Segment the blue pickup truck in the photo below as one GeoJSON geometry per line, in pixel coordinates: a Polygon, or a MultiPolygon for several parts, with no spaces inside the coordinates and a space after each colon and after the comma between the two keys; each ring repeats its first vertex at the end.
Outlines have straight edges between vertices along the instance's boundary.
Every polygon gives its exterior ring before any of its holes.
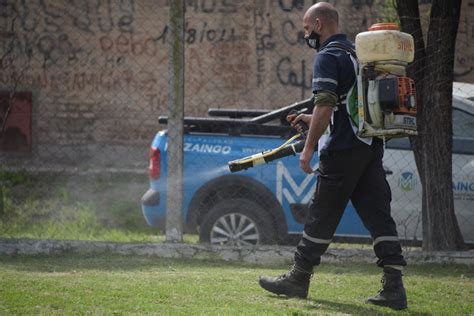
{"type": "MultiPolygon", "coordinates": [[[[286,115],[292,110],[311,112],[312,99],[308,99],[274,111],[209,109],[207,118],[185,117],[184,156],[184,207],[182,211],[185,233],[199,233],[200,241],[220,245],[250,245],[274,243],[286,243],[302,233],[304,223],[306,206],[313,194],[316,184],[316,176],[303,173],[300,169],[298,157],[290,156],[236,173],[229,172],[228,162],[278,147],[296,133],[285,121],[286,115]]],[[[395,139],[387,142],[384,164],[393,195],[392,211],[398,226],[400,237],[409,240],[421,240],[421,186],[408,139],[395,139]]],[[[454,135],[453,160],[456,211],[465,241],[474,241],[474,107],[472,103],[459,98],[454,98],[454,117],[457,128],[462,127],[461,135],[454,135]]],[[[167,130],[162,130],[155,135],[150,152],[150,188],[142,198],[142,211],[149,226],[163,229],[165,223],[167,186],[167,130]]],[[[336,231],[336,236],[355,238],[369,238],[368,234],[350,202],[336,231]]],[[[160,117],[159,122],[166,125],[167,117],[160,117]]],[[[313,165],[317,165],[317,155],[315,155],[313,165]]]]}

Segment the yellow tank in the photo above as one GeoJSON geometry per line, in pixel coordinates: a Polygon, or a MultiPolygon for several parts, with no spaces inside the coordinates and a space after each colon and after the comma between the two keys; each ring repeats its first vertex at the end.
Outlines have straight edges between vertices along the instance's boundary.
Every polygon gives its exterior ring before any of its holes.
{"type": "Polygon", "coordinates": [[[357,56],[360,63],[364,63],[383,61],[398,61],[404,63],[412,62],[414,58],[414,41],[412,35],[400,31],[398,25],[394,23],[379,23],[371,26],[367,32],[359,33],[356,37],[355,43],[357,56]]]}

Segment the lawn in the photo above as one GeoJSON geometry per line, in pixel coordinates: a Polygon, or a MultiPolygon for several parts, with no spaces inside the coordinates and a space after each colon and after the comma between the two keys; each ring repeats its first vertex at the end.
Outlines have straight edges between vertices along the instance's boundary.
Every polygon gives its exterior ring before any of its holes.
{"type": "MultiPolygon", "coordinates": [[[[174,314],[195,315],[199,314],[224,315],[288,315],[311,314],[338,315],[345,314],[366,315],[399,314],[391,309],[364,304],[365,298],[377,292],[380,286],[380,269],[366,264],[322,265],[314,275],[308,299],[289,299],[269,294],[260,289],[257,282],[259,275],[277,275],[286,271],[287,267],[266,267],[244,264],[190,260],[168,260],[152,257],[131,257],[105,254],[100,256],[81,257],[76,255],[54,257],[38,256],[0,257],[0,314],[8,315],[23,314],[65,315],[74,314],[174,314]]],[[[410,267],[406,272],[405,283],[408,295],[409,308],[403,314],[429,315],[462,315],[474,313],[474,272],[472,267],[460,265],[422,265],[410,267]]]]}

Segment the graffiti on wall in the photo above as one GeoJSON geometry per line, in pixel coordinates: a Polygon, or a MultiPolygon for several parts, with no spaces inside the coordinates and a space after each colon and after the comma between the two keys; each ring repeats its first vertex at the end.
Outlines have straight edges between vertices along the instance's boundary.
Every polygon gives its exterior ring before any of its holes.
{"type": "MultiPolygon", "coordinates": [[[[60,2],[13,0],[4,0],[1,4],[4,13],[0,18],[7,31],[0,34],[0,51],[7,52],[1,62],[2,72],[0,79],[2,84],[21,81],[25,85],[33,84],[40,88],[55,91],[92,91],[120,89],[149,92],[159,85],[166,86],[166,80],[160,75],[167,67],[167,42],[170,32],[166,20],[166,11],[145,12],[135,0],[111,1],[77,0],[70,3],[60,2]],[[24,71],[27,64],[32,71],[24,71]],[[154,63],[152,68],[143,63],[154,63]],[[20,59],[23,67],[19,67],[20,59]]],[[[193,93],[209,93],[209,80],[215,79],[217,88],[240,90],[248,94],[250,86],[259,93],[269,85],[279,84],[283,87],[298,88],[297,96],[305,96],[309,71],[300,67],[310,64],[311,57],[306,61],[301,58],[288,58],[304,47],[303,33],[299,27],[303,9],[316,1],[293,0],[263,1],[194,0],[186,2],[186,12],[189,16],[185,21],[184,39],[187,50],[188,68],[194,68],[187,75],[187,88],[193,93]],[[215,14],[232,17],[216,21],[215,14]],[[206,77],[209,79],[207,85],[197,82],[206,77]],[[209,66],[209,57],[218,59],[212,61],[216,65],[209,66]],[[281,20],[280,13],[284,13],[285,18],[281,20]],[[203,47],[198,50],[191,50],[196,47],[203,47]]]]}
{"type": "Polygon", "coordinates": [[[35,57],[42,60],[44,67],[57,64],[66,65],[73,65],[92,51],[94,47],[88,47],[77,39],[81,37],[86,38],[99,34],[107,34],[116,31],[123,33],[133,33],[135,26],[135,0],[127,0],[121,1],[115,6],[109,1],[73,1],[69,3],[52,3],[44,1],[22,1],[4,0],[2,4],[2,23],[7,31],[2,33],[0,37],[0,49],[20,55],[30,61],[35,57]]]}
{"type": "MultiPolygon", "coordinates": [[[[37,138],[41,141],[83,145],[87,152],[87,141],[99,136],[132,142],[136,139],[149,141],[149,131],[155,131],[157,126],[156,117],[167,113],[168,89],[168,42],[172,33],[168,24],[169,0],[73,0],[67,1],[45,0],[0,0],[0,87],[7,89],[18,87],[40,92],[33,106],[41,105],[41,113],[49,119],[37,125],[42,133],[51,132],[46,138],[43,134],[37,138]],[[72,128],[86,125],[87,129],[72,128]]],[[[186,0],[184,28],[185,58],[185,115],[205,115],[209,107],[273,108],[283,106],[311,96],[311,82],[314,51],[307,47],[303,38],[302,19],[305,10],[318,0],[186,0]]],[[[474,81],[472,45],[474,38],[473,18],[471,13],[462,16],[459,28],[455,73],[457,79],[474,81]]],[[[348,33],[353,35],[371,23],[376,9],[362,6],[359,10],[352,10],[351,1],[332,1],[344,16],[348,33]]],[[[464,5],[471,9],[474,5],[474,0],[468,0],[464,5]]]]}

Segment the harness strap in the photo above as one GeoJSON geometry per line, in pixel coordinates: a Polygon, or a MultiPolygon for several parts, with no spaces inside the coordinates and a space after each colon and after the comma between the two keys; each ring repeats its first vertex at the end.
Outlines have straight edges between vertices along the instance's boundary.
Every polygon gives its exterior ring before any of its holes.
{"type": "MultiPolygon", "coordinates": [[[[351,61],[353,62],[355,74],[357,78],[358,68],[358,66],[357,55],[354,49],[340,42],[331,42],[324,48],[337,48],[345,51],[351,55],[351,61]]],[[[340,105],[345,104],[347,93],[339,96],[339,101],[338,105],[340,105]]]]}
{"type": "MultiPolygon", "coordinates": [[[[339,96],[339,101],[338,105],[345,105],[348,113],[348,119],[351,120],[350,116],[350,112],[349,107],[347,101],[348,94],[351,93],[354,88],[358,89],[357,84],[357,78],[359,74],[358,71],[358,59],[355,50],[348,46],[340,42],[331,42],[324,48],[337,48],[343,50],[349,54],[354,67],[354,71],[356,79],[355,86],[352,87],[347,94],[339,96]]],[[[357,132],[360,126],[353,126],[351,121],[351,123],[354,133],[358,139],[367,144],[371,145],[372,141],[372,137],[364,138],[357,136],[357,132]]],[[[364,123],[359,121],[359,125],[362,125],[364,123]]]]}
{"type": "Polygon", "coordinates": [[[331,47],[338,48],[344,50],[349,53],[355,58],[357,59],[357,56],[355,50],[348,46],[340,42],[331,42],[324,48],[333,48],[331,47]]]}

